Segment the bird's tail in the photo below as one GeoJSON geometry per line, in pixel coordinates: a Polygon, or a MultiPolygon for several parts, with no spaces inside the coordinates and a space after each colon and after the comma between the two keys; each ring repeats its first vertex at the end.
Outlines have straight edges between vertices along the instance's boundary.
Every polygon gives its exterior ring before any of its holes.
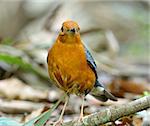
{"type": "Polygon", "coordinates": [[[99,81],[96,81],[95,85],[92,91],[91,90],[91,95],[95,97],[97,99],[103,101],[107,101],[109,99],[113,101],[117,101],[117,98],[110,93],[104,88],[102,84],[99,83],[99,81]]]}

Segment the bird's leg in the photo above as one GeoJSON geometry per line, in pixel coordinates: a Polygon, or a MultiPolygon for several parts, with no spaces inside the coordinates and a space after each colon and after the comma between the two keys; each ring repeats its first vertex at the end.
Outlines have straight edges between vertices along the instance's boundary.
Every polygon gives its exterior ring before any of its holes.
{"type": "Polygon", "coordinates": [[[69,100],[69,96],[66,96],[65,101],[65,105],[64,103],[63,109],[59,118],[53,125],[54,126],[59,126],[63,121],[63,117],[65,110],[65,109],[67,105],[69,100]]]}
{"type": "Polygon", "coordinates": [[[80,116],[78,120],[79,122],[83,120],[83,114],[84,106],[85,96],[84,95],[80,96],[82,97],[82,101],[81,108],[80,116]]]}

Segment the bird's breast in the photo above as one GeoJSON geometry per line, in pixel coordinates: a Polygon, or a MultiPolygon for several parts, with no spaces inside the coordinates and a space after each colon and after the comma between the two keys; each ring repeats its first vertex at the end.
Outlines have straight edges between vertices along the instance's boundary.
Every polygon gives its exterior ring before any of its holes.
{"type": "Polygon", "coordinates": [[[64,89],[63,90],[78,94],[79,93],[83,93],[87,90],[91,90],[95,82],[95,75],[91,68],[88,66],[85,53],[84,48],[82,44],[71,44],[59,43],[55,43],[51,50],[49,51],[48,64],[49,68],[49,72],[50,76],[52,76],[60,88],[64,89]]]}
{"type": "Polygon", "coordinates": [[[71,69],[77,71],[84,69],[84,68],[88,66],[87,65],[86,57],[83,46],[80,44],[71,44],[57,43],[52,49],[52,53],[54,62],[58,62],[56,63],[63,67],[63,69],[71,69]]]}

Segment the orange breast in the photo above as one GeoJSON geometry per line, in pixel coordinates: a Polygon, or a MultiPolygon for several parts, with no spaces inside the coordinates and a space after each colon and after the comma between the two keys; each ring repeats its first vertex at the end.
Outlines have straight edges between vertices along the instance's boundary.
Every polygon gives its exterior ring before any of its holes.
{"type": "Polygon", "coordinates": [[[62,43],[58,41],[57,41],[50,50],[48,56],[48,67],[50,78],[55,82],[58,87],[62,89],[66,92],[71,93],[80,94],[89,92],[93,87],[95,82],[95,75],[91,68],[87,64],[85,52],[82,43],[70,44],[62,43]]]}

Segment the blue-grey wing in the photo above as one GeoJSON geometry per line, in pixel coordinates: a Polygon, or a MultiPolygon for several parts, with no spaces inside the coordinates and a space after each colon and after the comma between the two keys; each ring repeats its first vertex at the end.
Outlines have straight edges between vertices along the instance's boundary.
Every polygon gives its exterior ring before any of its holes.
{"type": "Polygon", "coordinates": [[[96,77],[96,81],[93,89],[91,92],[92,95],[99,100],[103,101],[107,101],[109,99],[115,101],[117,101],[116,97],[114,96],[106,90],[103,86],[98,80],[97,72],[96,69],[97,67],[95,62],[91,54],[85,46],[84,45],[86,56],[86,57],[88,64],[90,67],[94,72],[96,77]]]}
{"type": "Polygon", "coordinates": [[[88,64],[94,72],[97,80],[97,78],[98,78],[96,69],[97,69],[96,63],[95,62],[91,54],[85,46],[84,45],[86,56],[86,57],[88,64]]]}

